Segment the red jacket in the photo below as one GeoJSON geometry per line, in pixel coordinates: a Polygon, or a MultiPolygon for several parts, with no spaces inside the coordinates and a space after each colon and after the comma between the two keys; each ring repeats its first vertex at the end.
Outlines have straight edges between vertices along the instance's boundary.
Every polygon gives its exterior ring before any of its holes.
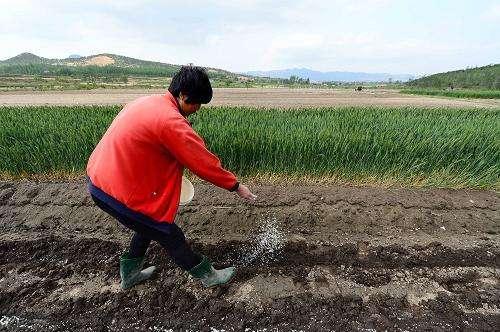
{"type": "Polygon", "coordinates": [[[184,166],[201,178],[221,188],[230,189],[236,186],[237,180],[234,174],[222,168],[220,160],[207,149],[201,137],[191,128],[190,124],[179,111],[176,98],[168,91],[165,95],[155,95],[140,98],[126,105],[116,117],[90,156],[87,166],[87,174],[95,186],[133,210],[142,213],[159,222],[173,223],[178,209],[181,187],[181,182],[184,166]]]}

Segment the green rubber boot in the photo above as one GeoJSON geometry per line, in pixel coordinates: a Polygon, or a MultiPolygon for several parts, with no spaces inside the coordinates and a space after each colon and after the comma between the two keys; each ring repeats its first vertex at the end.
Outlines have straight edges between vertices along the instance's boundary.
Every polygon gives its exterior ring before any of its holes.
{"type": "Polygon", "coordinates": [[[151,277],[156,268],[155,266],[151,266],[143,270],[142,269],[144,262],[145,256],[134,258],[128,258],[129,253],[127,252],[120,257],[120,271],[121,283],[120,285],[122,289],[127,289],[142,282],[143,281],[151,277]]]}
{"type": "Polygon", "coordinates": [[[207,257],[203,256],[202,260],[199,264],[188,271],[195,279],[200,280],[203,286],[207,288],[218,285],[227,283],[231,279],[235,272],[235,267],[230,267],[219,270],[214,269],[211,263],[207,257]]]}

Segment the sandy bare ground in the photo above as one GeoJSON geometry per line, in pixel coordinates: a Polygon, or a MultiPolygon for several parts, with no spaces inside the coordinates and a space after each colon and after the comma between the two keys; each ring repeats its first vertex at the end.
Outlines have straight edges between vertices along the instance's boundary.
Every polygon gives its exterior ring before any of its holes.
{"type": "MultiPolygon", "coordinates": [[[[469,99],[456,99],[440,97],[415,96],[402,94],[394,90],[373,89],[356,92],[352,90],[310,89],[266,88],[253,88],[249,89],[241,88],[219,88],[214,90],[214,97],[210,105],[234,105],[272,107],[334,106],[344,106],[348,105],[365,106],[371,105],[378,106],[412,106],[435,107],[500,107],[500,100],[469,99]]],[[[78,105],[101,104],[124,104],[143,95],[164,93],[164,90],[140,90],[111,89],[105,90],[46,92],[28,92],[24,91],[8,92],[0,92],[0,105],[78,105]]]]}
{"type": "Polygon", "coordinates": [[[260,196],[256,203],[248,204],[236,199],[233,194],[203,183],[195,183],[195,199],[179,211],[178,222],[195,248],[210,256],[218,266],[237,265],[237,275],[231,283],[223,287],[205,290],[172,263],[160,247],[154,243],[148,252],[149,263],[157,265],[158,271],[152,280],[126,291],[119,291],[118,257],[125,249],[131,234],[96,207],[86,194],[84,180],[57,183],[17,182],[0,182],[0,329],[13,330],[75,331],[121,331],[220,330],[253,331],[266,329],[318,331],[431,330],[447,331],[466,330],[498,331],[500,319],[499,283],[500,279],[500,199],[497,193],[486,191],[432,189],[390,189],[325,185],[318,187],[307,185],[255,185],[251,188],[260,196]]]}

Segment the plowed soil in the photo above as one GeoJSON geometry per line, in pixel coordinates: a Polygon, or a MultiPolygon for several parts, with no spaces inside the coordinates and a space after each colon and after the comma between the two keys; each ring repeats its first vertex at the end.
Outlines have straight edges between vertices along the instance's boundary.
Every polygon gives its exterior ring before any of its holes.
{"type": "MultiPolygon", "coordinates": [[[[420,96],[401,94],[397,90],[369,89],[358,92],[351,89],[300,89],[278,88],[215,88],[213,99],[209,105],[214,106],[226,105],[233,106],[280,107],[292,108],[305,107],[348,106],[387,106],[458,107],[468,108],[473,107],[482,107],[487,108],[500,107],[500,99],[466,99],[439,97],[420,96]]],[[[97,89],[88,91],[50,91],[44,92],[22,91],[0,92],[0,106],[53,105],[85,105],[98,104],[102,105],[117,104],[124,104],[142,96],[153,94],[163,94],[167,90],[115,89],[97,89]]]]}
{"type": "Polygon", "coordinates": [[[148,251],[148,262],[159,268],[152,279],[127,291],[119,290],[119,255],[126,249],[131,233],[96,207],[86,193],[84,180],[62,182],[0,182],[0,331],[170,331],[174,330],[233,331],[255,331],[294,330],[317,331],[433,330],[438,331],[474,330],[498,331],[500,319],[500,230],[499,195],[489,191],[430,189],[390,189],[325,185],[318,187],[307,185],[252,185],[252,189],[259,197],[256,203],[245,203],[232,194],[204,183],[195,183],[195,199],[180,210],[177,221],[195,248],[209,256],[217,267],[236,265],[237,273],[232,282],[222,287],[205,289],[173,264],[166,253],[154,242],[148,251]]]}

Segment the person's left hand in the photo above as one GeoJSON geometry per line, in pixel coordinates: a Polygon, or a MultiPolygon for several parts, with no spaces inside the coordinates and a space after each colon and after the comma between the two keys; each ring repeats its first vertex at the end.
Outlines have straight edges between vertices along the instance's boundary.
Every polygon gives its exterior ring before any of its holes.
{"type": "Polygon", "coordinates": [[[239,196],[245,199],[253,201],[258,197],[252,193],[248,188],[248,187],[240,183],[236,192],[239,196]]]}

